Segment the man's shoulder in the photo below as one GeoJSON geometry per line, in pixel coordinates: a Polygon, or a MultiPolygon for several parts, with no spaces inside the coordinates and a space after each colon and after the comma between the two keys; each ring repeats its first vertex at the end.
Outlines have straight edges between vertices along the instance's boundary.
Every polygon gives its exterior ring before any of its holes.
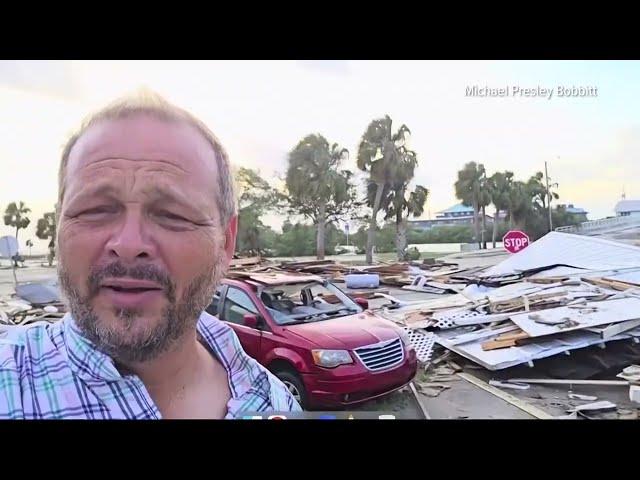
{"type": "Polygon", "coordinates": [[[43,324],[23,326],[3,326],[0,332],[0,419],[20,419],[25,418],[25,412],[23,408],[23,393],[28,391],[27,397],[33,393],[47,387],[50,379],[50,372],[57,371],[58,366],[65,363],[64,359],[60,355],[58,347],[61,341],[62,327],[59,323],[53,324],[43,324]]]}
{"type": "Polygon", "coordinates": [[[256,410],[264,409],[265,410],[284,411],[299,410],[299,406],[285,385],[266,368],[245,352],[236,333],[230,326],[207,313],[203,313],[200,319],[199,326],[200,333],[214,350],[228,372],[233,396],[245,402],[246,410],[251,410],[252,406],[256,406],[256,410]]]}
{"type": "Polygon", "coordinates": [[[15,325],[3,326],[0,332],[0,369],[22,368],[26,356],[32,362],[37,362],[44,358],[51,357],[51,351],[56,348],[59,338],[62,334],[62,327],[61,322],[54,324],[50,324],[46,323],[23,326],[15,325]]]}

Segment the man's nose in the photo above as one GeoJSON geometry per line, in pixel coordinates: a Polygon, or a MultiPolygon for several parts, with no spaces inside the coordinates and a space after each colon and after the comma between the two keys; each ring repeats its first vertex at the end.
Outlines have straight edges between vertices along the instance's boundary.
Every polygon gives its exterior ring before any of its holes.
{"type": "Polygon", "coordinates": [[[156,252],[153,243],[145,231],[144,219],[142,213],[133,211],[124,213],[121,223],[119,223],[106,246],[108,255],[112,258],[116,257],[124,261],[131,262],[136,260],[153,258],[156,252]]]}

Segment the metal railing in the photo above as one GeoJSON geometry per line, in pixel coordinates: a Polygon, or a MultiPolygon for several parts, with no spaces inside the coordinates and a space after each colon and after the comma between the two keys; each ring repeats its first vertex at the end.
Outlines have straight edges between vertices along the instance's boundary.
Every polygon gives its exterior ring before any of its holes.
{"type": "Polygon", "coordinates": [[[619,217],[614,217],[579,223],[580,225],[559,227],[554,230],[558,232],[573,233],[584,233],[624,226],[640,225],[640,216],[617,216],[619,217]]]}

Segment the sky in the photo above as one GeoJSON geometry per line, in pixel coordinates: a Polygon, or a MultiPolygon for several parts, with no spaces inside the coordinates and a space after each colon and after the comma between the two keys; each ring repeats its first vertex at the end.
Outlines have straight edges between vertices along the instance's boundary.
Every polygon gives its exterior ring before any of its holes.
{"type": "MultiPolygon", "coordinates": [[[[256,169],[277,187],[285,171],[287,154],[306,134],[319,133],[352,152],[344,167],[354,170],[358,143],[370,121],[388,114],[397,130],[404,123],[411,131],[409,146],[419,156],[414,183],[427,187],[430,192],[423,218],[433,218],[437,212],[457,203],[453,187],[457,172],[469,160],[485,164],[488,174],[509,169],[522,181],[548,165],[551,182],[556,183],[561,203],[571,203],[588,211],[590,220],[614,215],[614,207],[624,190],[628,198],[640,198],[640,61],[254,61],[0,61],[0,211],[10,202],[23,200],[32,210],[30,226],[18,235],[22,252],[27,238],[35,242],[33,253],[46,251],[46,242],[35,238],[36,220],[52,209],[57,197],[57,171],[62,145],[87,114],[115,98],[145,85],[201,118],[217,134],[234,164],[256,169]],[[554,90],[553,97],[466,97],[466,88],[476,86],[493,88],[545,88],[554,90]],[[559,87],[596,87],[597,97],[558,97],[559,87]]],[[[278,229],[284,219],[271,215],[264,222],[278,229]]],[[[16,231],[1,224],[0,235],[13,235],[16,231]]]]}

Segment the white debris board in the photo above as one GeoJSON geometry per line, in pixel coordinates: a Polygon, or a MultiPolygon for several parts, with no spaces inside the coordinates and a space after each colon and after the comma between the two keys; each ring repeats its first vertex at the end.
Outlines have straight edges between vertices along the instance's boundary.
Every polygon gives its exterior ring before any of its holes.
{"type": "Polygon", "coordinates": [[[640,315],[640,298],[622,298],[621,299],[593,302],[587,302],[583,309],[561,307],[511,315],[510,319],[531,337],[536,337],[560,333],[602,325],[637,319],[640,315]],[[541,319],[560,322],[564,319],[569,319],[577,324],[566,328],[556,325],[550,325],[537,322],[529,316],[537,316],[541,319]],[[593,311],[589,307],[593,307],[597,310],[593,311]]]}
{"type": "Polygon", "coordinates": [[[503,275],[550,265],[561,264],[585,269],[598,270],[627,268],[640,266],[640,247],[599,238],[555,232],[550,232],[524,249],[485,271],[482,276],[503,275]]]}
{"type": "MultiPolygon", "coordinates": [[[[536,360],[560,354],[571,350],[584,348],[596,344],[603,344],[603,339],[598,334],[587,331],[574,331],[560,337],[542,337],[535,342],[513,347],[485,351],[481,348],[486,339],[481,339],[473,342],[455,345],[450,339],[456,335],[454,330],[439,332],[436,336],[436,343],[492,371],[499,370],[536,360]]],[[[640,328],[635,329],[616,336],[607,341],[614,341],[633,338],[640,336],[640,328]]]]}
{"type": "Polygon", "coordinates": [[[423,332],[416,330],[414,330],[404,327],[405,332],[409,335],[409,339],[416,352],[417,359],[422,363],[430,361],[435,343],[435,334],[428,332],[423,332]]]}

